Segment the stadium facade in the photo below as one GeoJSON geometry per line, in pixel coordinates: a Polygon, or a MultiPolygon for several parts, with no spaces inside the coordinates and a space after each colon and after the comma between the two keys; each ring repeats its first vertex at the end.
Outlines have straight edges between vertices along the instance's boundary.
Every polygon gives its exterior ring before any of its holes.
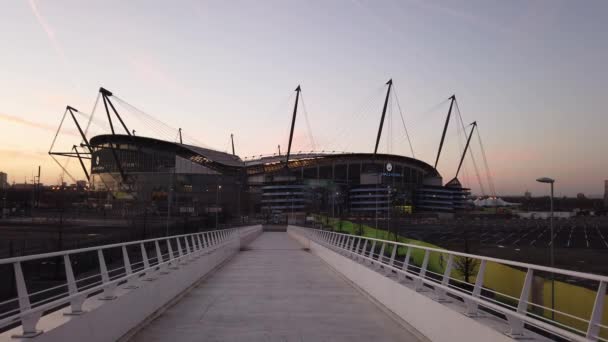
{"type": "MultiPolygon", "coordinates": [[[[78,158],[93,190],[106,190],[114,201],[143,203],[154,212],[196,216],[212,214],[228,217],[241,217],[253,215],[302,214],[321,212],[336,215],[376,216],[393,212],[453,212],[465,209],[470,190],[461,186],[457,177],[443,186],[443,179],[435,167],[421,160],[399,155],[377,153],[392,82],[389,82],[374,153],[290,153],[300,90],[298,86],[287,153],[261,157],[251,160],[243,160],[234,153],[230,154],[206,148],[180,143],[167,141],[132,135],[111,102],[112,93],[100,88],[112,132],[87,139],[73,114],[74,108],[67,108],[82,136],[87,155],[74,148],[74,153],[50,153],[78,158]],[[126,134],[118,134],[114,130],[108,104],[124,129],[126,134]],[[90,158],[90,168],[86,168],[83,158],[90,158]]],[[[455,100],[453,95],[437,158],[440,154],[450,113],[455,100]]]]}

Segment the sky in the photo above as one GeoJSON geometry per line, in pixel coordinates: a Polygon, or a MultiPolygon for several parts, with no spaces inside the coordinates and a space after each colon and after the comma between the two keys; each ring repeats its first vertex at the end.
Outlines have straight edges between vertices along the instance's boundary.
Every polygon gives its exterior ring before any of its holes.
{"type": "MultiPolygon", "coordinates": [[[[17,0],[4,2],[0,17],[0,171],[8,172],[10,182],[30,181],[40,164],[44,183],[57,183],[62,171],[47,154],[67,104],[93,116],[89,137],[107,129],[102,108],[94,106],[100,85],[112,91],[120,101],[117,106],[130,130],[163,139],[176,140],[178,127],[182,127],[186,142],[228,151],[233,133],[237,152],[241,157],[275,153],[278,145],[286,149],[296,86],[301,84],[303,101],[299,107],[293,151],[323,150],[328,151],[373,152],[387,81],[393,78],[394,86],[379,151],[415,157],[433,165],[449,104],[446,100],[455,93],[464,125],[476,120],[492,181],[498,195],[522,195],[527,189],[537,196],[548,194],[546,185],[534,182],[541,175],[555,178],[557,195],[601,194],[608,175],[606,92],[608,75],[607,1],[580,2],[555,0],[497,1],[356,0],[314,1],[118,1],[17,0]],[[410,150],[403,123],[413,144],[410,150]]],[[[465,138],[456,114],[450,124],[438,169],[446,181],[454,176],[465,138]]],[[[471,146],[482,182],[478,181],[471,156],[467,156],[460,179],[477,194],[490,188],[479,141],[475,135],[471,146]]],[[[56,148],[67,149],[80,141],[71,122],[65,120],[56,148]]],[[[73,161],[67,166],[76,179],[85,177],[73,161]]]]}

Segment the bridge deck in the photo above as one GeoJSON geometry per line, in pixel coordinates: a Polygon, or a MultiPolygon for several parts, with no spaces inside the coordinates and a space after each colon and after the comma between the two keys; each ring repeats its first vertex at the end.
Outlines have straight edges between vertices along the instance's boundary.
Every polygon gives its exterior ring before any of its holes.
{"type": "Polygon", "coordinates": [[[265,232],[249,245],[249,249],[240,253],[133,337],[134,341],[343,341],[419,341],[409,332],[327,266],[322,260],[302,249],[300,245],[285,233],[265,232]]]}

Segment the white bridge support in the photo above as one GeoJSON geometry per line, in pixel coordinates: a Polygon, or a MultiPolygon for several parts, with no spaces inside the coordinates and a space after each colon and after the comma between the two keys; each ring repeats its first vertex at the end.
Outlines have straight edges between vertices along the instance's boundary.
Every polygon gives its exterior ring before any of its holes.
{"type": "MultiPolygon", "coordinates": [[[[65,259],[68,293],[63,297],[45,305],[32,306],[22,273],[21,263],[28,260],[4,259],[2,263],[12,263],[15,269],[18,292],[19,313],[14,316],[13,321],[21,321],[22,325],[0,334],[0,341],[56,342],[63,341],[82,341],[91,342],[114,341],[126,338],[139,327],[176,300],[189,289],[194,286],[210,272],[220,266],[239,251],[241,247],[256,238],[262,231],[262,226],[254,226],[194,234],[107,246],[89,248],[85,251],[98,251],[102,282],[94,288],[99,294],[77,287],[68,257],[84,251],[80,250],[52,253],[43,256],[61,256],[65,259]],[[114,279],[105,263],[103,249],[116,248],[122,249],[124,259],[123,276],[114,279]],[[125,246],[140,244],[144,266],[134,273],[125,246]],[[144,244],[152,244],[156,253],[152,259],[147,253],[144,244]],[[46,310],[66,304],[70,305],[43,316],[46,310]],[[164,242],[168,248],[168,254],[160,255],[160,247],[164,242]],[[179,248],[175,252],[171,246],[171,239],[179,248]]],[[[28,258],[35,261],[35,255],[28,258]]]]}

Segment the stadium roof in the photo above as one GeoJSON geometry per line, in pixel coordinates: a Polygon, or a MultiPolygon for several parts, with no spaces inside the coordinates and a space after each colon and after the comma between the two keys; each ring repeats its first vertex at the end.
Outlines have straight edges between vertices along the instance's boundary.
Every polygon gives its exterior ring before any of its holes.
{"type": "MultiPolygon", "coordinates": [[[[314,153],[306,153],[292,154],[289,161],[289,167],[294,168],[338,160],[348,161],[363,160],[375,161],[382,163],[390,161],[395,162],[399,162],[420,168],[430,175],[439,175],[436,169],[427,163],[423,161],[413,158],[404,156],[389,154],[357,153],[314,153]]],[[[249,174],[277,171],[284,167],[286,155],[273,155],[271,156],[263,156],[258,159],[248,160],[245,161],[249,174]]]]}
{"type": "Polygon", "coordinates": [[[122,135],[114,135],[109,134],[105,135],[99,135],[89,139],[92,146],[100,145],[106,143],[129,144],[135,143],[139,145],[145,145],[156,148],[174,151],[180,155],[180,151],[184,154],[193,154],[201,156],[209,161],[231,167],[243,167],[244,165],[243,161],[237,156],[223,152],[191,145],[177,143],[145,137],[122,135]]]}

